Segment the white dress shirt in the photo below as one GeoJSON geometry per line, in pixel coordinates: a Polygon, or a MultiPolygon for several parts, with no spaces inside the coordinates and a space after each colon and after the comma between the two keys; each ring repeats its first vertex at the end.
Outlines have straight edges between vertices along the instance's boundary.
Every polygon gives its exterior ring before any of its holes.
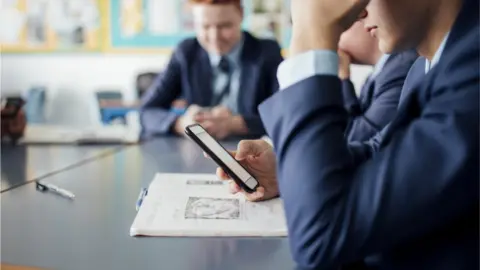
{"type": "MultiPolygon", "coordinates": [[[[307,78],[318,75],[329,75],[338,76],[338,56],[336,52],[328,50],[311,50],[292,57],[285,60],[278,66],[277,77],[279,84],[280,90],[285,89],[307,78]]],[[[431,62],[427,61],[426,66],[426,73],[439,61],[444,49],[449,34],[447,34],[435,54],[431,62]]]]}

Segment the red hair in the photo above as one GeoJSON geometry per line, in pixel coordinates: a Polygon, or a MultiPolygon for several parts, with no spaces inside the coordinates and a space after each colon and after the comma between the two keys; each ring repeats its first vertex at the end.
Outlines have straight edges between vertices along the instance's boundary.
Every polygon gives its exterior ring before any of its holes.
{"type": "Polygon", "coordinates": [[[219,5],[226,5],[231,4],[241,7],[241,0],[189,0],[190,3],[195,4],[202,4],[219,5]]]}

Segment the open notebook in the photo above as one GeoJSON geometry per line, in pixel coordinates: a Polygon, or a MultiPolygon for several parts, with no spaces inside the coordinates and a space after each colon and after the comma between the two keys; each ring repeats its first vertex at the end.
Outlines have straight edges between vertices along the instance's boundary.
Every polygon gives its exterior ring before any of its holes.
{"type": "Polygon", "coordinates": [[[130,232],[131,236],[217,236],[262,237],[287,236],[287,231],[282,202],[279,198],[263,202],[247,202],[241,194],[233,195],[229,193],[227,185],[223,182],[217,180],[215,175],[211,174],[157,174],[151,184],[131,227],[130,232]]]}
{"type": "Polygon", "coordinates": [[[109,144],[130,144],[137,143],[139,140],[140,132],[135,129],[128,128],[125,126],[104,126],[88,128],[78,128],[58,126],[48,125],[28,125],[23,138],[21,139],[20,143],[29,144],[109,144]]]}

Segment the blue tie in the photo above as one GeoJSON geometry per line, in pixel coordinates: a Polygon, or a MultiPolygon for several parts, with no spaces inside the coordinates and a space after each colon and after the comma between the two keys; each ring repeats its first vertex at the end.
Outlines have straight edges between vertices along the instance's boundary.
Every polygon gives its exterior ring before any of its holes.
{"type": "Polygon", "coordinates": [[[231,66],[227,58],[226,57],[222,57],[219,63],[219,68],[221,72],[225,73],[228,77],[227,82],[221,92],[217,94],[214,98],[212,102],[212,106],[214,106],[218,105],[222,101],[224,97],[228,95],[230,91],[231,77],[231,66]]]}

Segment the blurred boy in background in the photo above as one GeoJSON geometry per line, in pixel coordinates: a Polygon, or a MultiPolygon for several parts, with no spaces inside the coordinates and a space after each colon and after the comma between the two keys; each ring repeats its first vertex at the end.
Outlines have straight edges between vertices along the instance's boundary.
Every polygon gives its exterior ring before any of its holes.
{"type": "Polygon", "coordinates": [[[191,0],[194,21],[197,37],[187,39],[180,43],[174,52],[165,70],[159,75],[154,83],[142,99],[141,118],[144,136],[173,133],[183,135],[185,126],[194,123],[199,123],[214,137],[221,139],[234,135],[261,135],[265,133],[257,109],[258,105],[279,89],[276,76],[277,68],[282,59],[280,47],[276,41],[259,39],[242,30],[243,10],[240,0],[191,0]],[[170,105],[181,97],[188,106],[183,116],[169,110],[170,105]]]}

